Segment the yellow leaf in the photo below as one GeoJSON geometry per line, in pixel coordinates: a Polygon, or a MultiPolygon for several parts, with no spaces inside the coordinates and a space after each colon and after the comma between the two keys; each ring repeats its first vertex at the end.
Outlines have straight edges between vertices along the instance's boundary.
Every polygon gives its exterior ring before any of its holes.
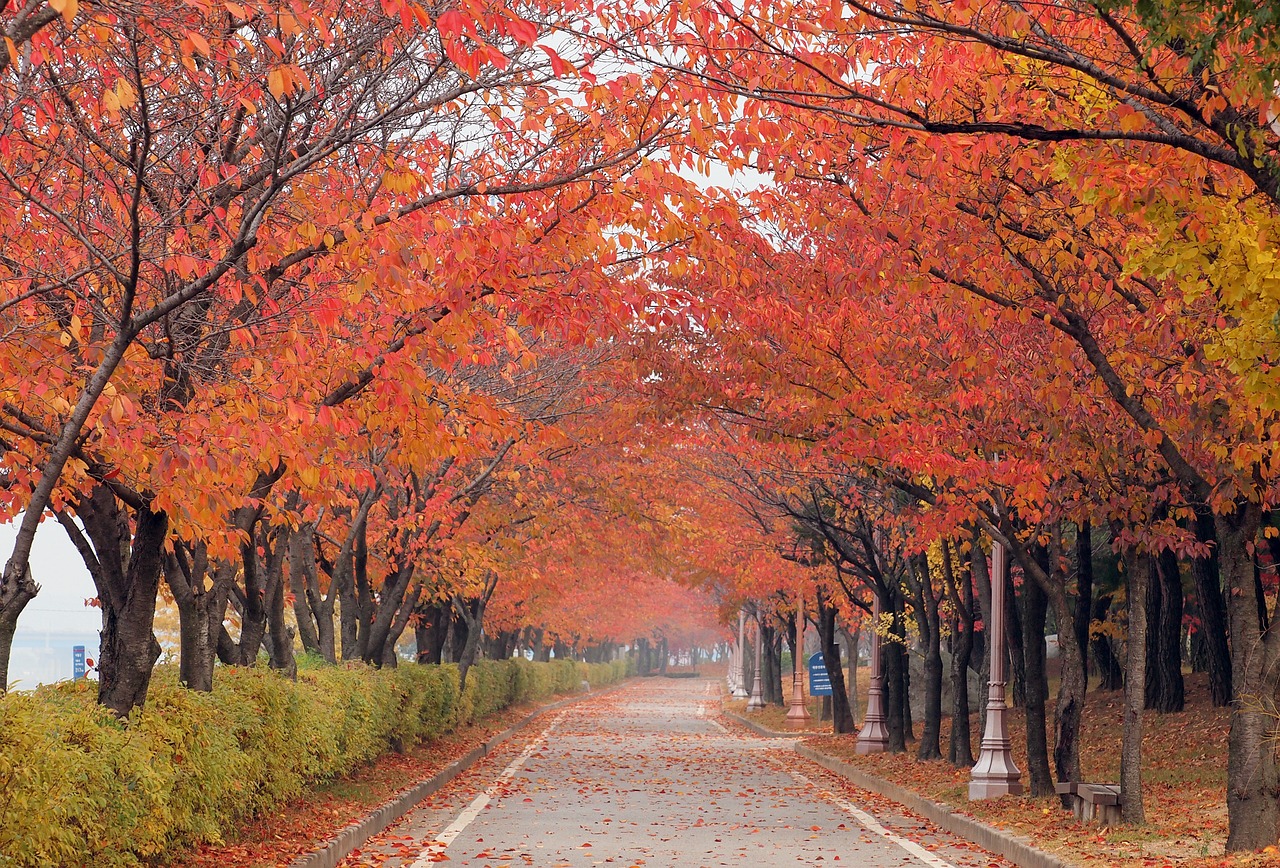
{"type": "Polygon", "coordinates": [[[284,94],[285,86],[284,77],[280,69],[272,69],[268,75],[268,89],[273,96],[278,99],[284,94]]]}
{"type": "Polygon", "coordinates": [[[128,109],[136,103],[137,97],[136,92],[132,86],[124,77],[117,80],[115,88],[115,96],[119,106],[122,109],[128,109]]]}

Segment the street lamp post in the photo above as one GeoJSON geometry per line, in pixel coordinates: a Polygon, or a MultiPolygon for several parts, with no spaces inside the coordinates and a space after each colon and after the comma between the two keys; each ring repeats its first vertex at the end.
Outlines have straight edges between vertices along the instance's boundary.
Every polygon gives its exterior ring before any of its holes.
{"type": "Polygon", "coordinates": [[[991,626],[988,638],[991,658],[986,727],[982,738],[980,755],[971,773],[969,799],[974,800],[1021,794],[1023,790],[1019,771],[1012,758],[1006,719],[1005,680],[1005,594],[1007,563],[1007,550],[997,540],[993,545],[991,569],[991,626]]]}
{"type": "Polygon", "coordinates": [[[803,599],[798,603],[797,614],[796,643],[793,652],[793,690],[789,709],[786,718],[788,727],[799,729],[804,727],[811,717],[807,709],[804,693],[804,639],[806,626],[803,599]]]}
{"type": "Polygon", "coordinates": [[[762,673],[761,675],[763,636],[761,616],[757,611],[756,619],[755,670],[750,695],[746,708],[747,711],[758,711],[763,709],[765,705],[762,695],[762,673]]]}
{"type": "Polygon", "coordinates": [[[732,695],[734,699],[744,699],[748,697],[746,686],[745,624],[746,618],[745,611],[740,609],[739,614],[739,628],[736,654],[733,660],[732,695]]]}
{"type": "MultiPolygon", "coordinates": [[[[871,754],[885,752],[888,748],[888,734],[885,722],[882,661],[881,656],[881,639],[878,629],[879,617],[881,613],[881,602],[879,594],[873,594],[871,642],[870,680],[868,692],[868,703],[862,727],[859,732],[855,747],[856,754],[871,754]]],[[[855,647],[854,654],[858,653],[855,647]]]]}

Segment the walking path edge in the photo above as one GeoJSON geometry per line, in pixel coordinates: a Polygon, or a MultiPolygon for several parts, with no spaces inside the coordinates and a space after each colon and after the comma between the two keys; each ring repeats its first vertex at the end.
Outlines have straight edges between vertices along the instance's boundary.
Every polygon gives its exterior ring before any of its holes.
{"type": "MultiPolygon", "coordinates": [[[[1022,868],[1074,868],[1075,864],[1036,848],[1027,840],[958,812],[951,806],[928,799],[906,788],[868,773],[847,762],[820,752],[797,741],[793,747],[798,754],[847,779],[859,787],[898,802],[943,829],[1008,859],[1022,868]]],[[[737,713],[724,710],[723,714],[760,736],[768,738],[802,738],[813,734],[802,732],[781,732],[769,729],[737,713]]]]}
{"type": "Polygon", "coordinates": [[[382,832],[410,811],[421,801],[439,790],[533,721],[547,713],[579,701],[604,695],[625,685],[628,679],[604,689],[580,693],[538,708],[509,728],[500,732],[446,766],[434,775],[418,782],[410,788],[398,794],[364,817],[348,825],[329,838],[324,844],[296,858],[288,864],[288,868],[333,868],[370,838],[382,832]]]}
{"type": "Polygon", "coordinates": [[[797,741],[794,747],[798,754],[847,779],[859,787],[895,801],[947,831],[1008,859],[1022,868],[1075,868],[1075,864],[1036,848],[1027,840],[958,812],[951,806],[925,798],[903,787],[870,774],[849,763],[818,751],[797,741]]]}
{"type": "Polygon", "coordinates": [[[736,722],[750,730],[757,735],[766,738],[800,738],[816,733],[806,733],[802,731],[783,732],[770,729],[740,714],[722,709],[722,713],[736,722]]]}

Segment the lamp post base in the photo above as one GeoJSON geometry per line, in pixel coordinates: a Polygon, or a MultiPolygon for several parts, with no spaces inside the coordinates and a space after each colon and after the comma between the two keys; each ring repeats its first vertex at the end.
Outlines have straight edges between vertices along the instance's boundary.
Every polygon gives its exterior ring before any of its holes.
{"type": "Polygon", "coordinates": [[[1020,780],[994,779],[987,779],[981,780],[975,779],[970,781],[969,790],[969,797],[970,801],[996,798],[1007,795],[1020,795],[1024,792],[1024,788],[1020,780]]]}
{"type": "Polygon", "coordinates": [[[1005,682],[991,681],[990,686],[990,698],[987,708],[987,722],[978,759],[972,769],[969,796],[970,800],[979,800],[1011,795],[1021,795],[1024,789],[1020,779],[1021,774],[1013,760],[1005,715],[1007,710],[1004,698],[1005,682]]]}
{"type": "Polygon", "coordinates": [[[888,748],[888,733],[882,721],[869,721],[864,721],[863,727],[860,731],[855,746],[855,753],[861,755],[874,754],[886,752],[888,748]]]}
{"type": "Polygon", "coordinates": [[[803,729],[811,719],[804,699],[802,683],[798,677],[794,684],[793,694],[786,717],[787,727],[795,729],[803,729]]]}

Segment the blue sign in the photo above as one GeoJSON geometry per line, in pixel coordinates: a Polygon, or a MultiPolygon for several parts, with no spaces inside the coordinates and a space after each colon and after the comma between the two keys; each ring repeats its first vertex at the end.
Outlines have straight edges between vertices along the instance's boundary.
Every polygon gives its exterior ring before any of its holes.
{"type": "Polygon", "coordinates": [[[78,645],[73,647],[73,679],[78,680],[85,677],[86,673],[86,651],[85,646],[78,645]]]}
{"type": "Polygon", "coordinates": [[[829,696],[833,693],[830,678],[821,652],[812,655],[809,659],[809,692],[811,696],[829,696]]]}

